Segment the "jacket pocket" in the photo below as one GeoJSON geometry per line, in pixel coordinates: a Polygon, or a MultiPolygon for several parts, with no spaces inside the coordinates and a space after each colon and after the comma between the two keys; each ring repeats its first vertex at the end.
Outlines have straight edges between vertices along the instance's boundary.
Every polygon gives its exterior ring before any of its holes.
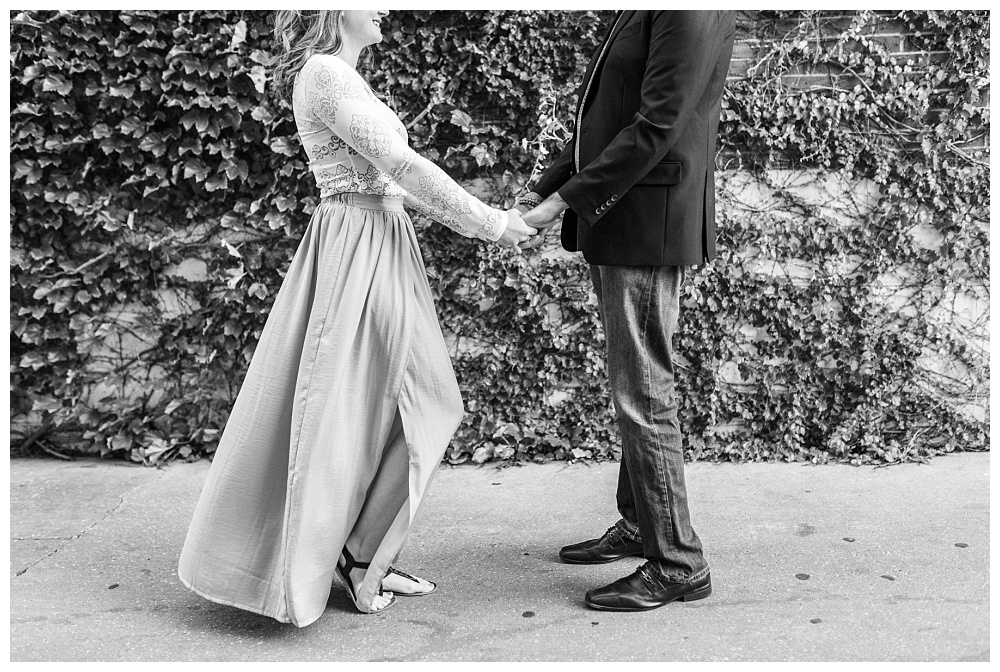
{"type": "Polygon", "coordinates": [[[682,164],[679,162],[660,162],[653,167],[645,176],[636,183],[638,185],[675,185],[679,183],[681,179],[681,172],[682,164]]]}

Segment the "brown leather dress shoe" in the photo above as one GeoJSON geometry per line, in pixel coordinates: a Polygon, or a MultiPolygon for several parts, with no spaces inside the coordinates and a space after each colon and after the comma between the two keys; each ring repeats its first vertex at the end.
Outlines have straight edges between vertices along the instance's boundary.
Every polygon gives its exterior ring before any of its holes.
{"type": "Polygon", "coordinates": [[[641,543],[624,538],[616,526],[612,526],[600,538],[566,546],[560,549],[559,556],[563,562],[573,564],[604,564],[627,557],[643,557],[642,547],[641,543]]]}
{"type": "Polygon", "coordinates": [[[658,608],[676,600],[692,601],[708,597],[712,591],[710,572],[700,579],[686,583],[669,583],[658,577],[647,565],[642,565],[632,574],[604,587],[586,592],[585,600],[587,606],[594,609],[612,611],[644,611],[658,608]]]}

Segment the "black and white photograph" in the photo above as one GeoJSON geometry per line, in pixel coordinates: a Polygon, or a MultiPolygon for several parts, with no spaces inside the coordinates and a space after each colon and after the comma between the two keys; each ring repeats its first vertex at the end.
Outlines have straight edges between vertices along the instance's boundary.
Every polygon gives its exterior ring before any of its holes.
{"type": "Polygon", "coordinates": [[[990,661],[990,11],[985,9],[591,8],[9,10],[10,663],[227,663],[553,664],[940,663],[990,661]]]}

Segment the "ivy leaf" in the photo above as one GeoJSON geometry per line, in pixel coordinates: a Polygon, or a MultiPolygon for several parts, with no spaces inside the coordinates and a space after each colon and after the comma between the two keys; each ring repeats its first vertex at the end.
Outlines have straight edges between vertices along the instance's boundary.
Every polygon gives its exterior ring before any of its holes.
{"type": "Polygon", "coordinates": [[[146,131],[146,124],[137,118],[132,116],[123,118],[118,126],[118,128],[122,134],[138,138],[143,136],[146,131]]]}
{"type": "Polygon", "coordinates": [[[248,73],[248,76],[252,81],[256,90],[261,94],[265,94],[265,88],[267,80],[266,70],[263,66],[257,65],[252,67],[248,73]]]}
{"type": "Polygon", "coordinates": [[[247,33],[247,25],[245,20],[240,20],[235,26],[229,48],[231,51],[235,51],[238,47],[246,41],[247,33]]]}
{"type": "Polygon", "coordinates": [[[208,191],[215,191],[227,189],[229,184],[228,179],[225,173],[217,173],[205,181],[205,189],[208,191]]]}
{"type": "Polygon", "coordinates": [[[47,364],[45,357],[40,352],[27,352],[20,358],[18,365],[21,368],[29,368],[33,370],[38,370],[47,364]]]}
{"type": "Polygon", "coordinates": [[[133,445],[133,441],[132,438],[121,434],[117,434],[107,438],[107,446],[111,451],[120,452],[127,452],[131,450],[133,445]]]}
{"type": "Polygon", "coordinates": [[[474,451],[471,458],[472,461],[477,464],[481,464],[489,460],[494,454],[494,445],[491,443],[482,443],[474,451]]]}
{"type": "Polygon", "coordinates": [[[459,109],[453,109],[450,121],[453,124],[462,127],[464,131],[469,131],[472,125],[472,118],[465,112],[459,109]]]}
{"type": "Polygon", "coordinates": [[[493,166],[496,162],[497,156],[494,149],[481,143],[471,148],[470,153],[476,159],[477,165],[486,167],[493,166]]]}
{"type": "Polygon", "coordinates": [[[299,149],[286,137],[279,137],[272,140],[269,145],[272,151],[276,153],[288,156],[297,156],[299,149]]]}
{"type": "Polygon", "coordinates": [[[22,83],[28,84],[42,74],[43,70],[38,64],[31,64],[24,68],[21,79],[22,83]]]}
{"type": "Polygon", "coordinates": [[[492,437],[497,438],[505,436],[513,436],[517,438],[521,436],[520,428],[515,423],[506,423],[498,428],[494,433],[492,437]]]}
{"type": "Polygon", "coordinates": [[[228,252],[230,256],[235,258],[242,259],[243,257],[242,253],[236,248],[223,238],[220,241],[221,246],[225,248],[228,252]]]}
{"type": "Polygon", "coordinates": [[[15,173],[15,179],[25,179],[27,184],[32,184],[38,182],[41,178],[42,172],[34,162],[24,160],[20,160],[13,165],[15,173]]]}
{"type": "Polygon", "coordinates": [[[271,211],[264,218],[270,229],[275,230],[284,228],[290,224],[289,218],[283,213],[271,211]]]}
{"type": "Polygon", "coordinates": [[[60,95],[68,95],[72,90],[72,84],[68,79],[61,75],[57,74],[47,74],[42,81],[42,91],[54,91],[60,95]]]}
{"type": "Polygon", "coordinates": [[[136,90],[134,85],[128,84],[114,84],[108,87],[110,95],[122,98],[132,98],[134,95],[136,90]]]}
{"type": "Polygon", "coordinates": [[[201,182],[208,178],[209,168],[198,159],[190,159],[184,163],[184,177],[187,179],[194,177],[197,181],[201,182]]]}
{"type": "Polygon", "coordinates": [[[198,132],[203,133],[208,129],[210,120],[206,111],[199,108],[191,110],[181,117],[181,123],[187,130],[194,126],[198,132]]]}
{"type": "Polygon", "coordinates": [[[268,51],[264,51],[259,49],[254,49],[251,53],[250,57],[253,62],[266,66],[272,65],[272,55],[268,51]]]}
{"type": "Polygon", "coordinates": [[[140,149],[151,153],[156,157],[161,157],[166,153],[167,148],[162,136],[155,133],[151,133],[143,137],[139,144],[140,149]]]}
{"type": "Polygon", "coordinates": [[[268,291],[265,285],[261,283],[257,282],[251,285],[247,292],[250,295],[262,300],[268,296],[268,291]]]}
{"type": "Polygon", "coordinates": [[[241,263],[240,266],[234,269],[227,270],[227,275],[230,277],[227,281],[227,285],[229,289],[235,289],[239,283],[246,275],[244,266],[241,263]]]}

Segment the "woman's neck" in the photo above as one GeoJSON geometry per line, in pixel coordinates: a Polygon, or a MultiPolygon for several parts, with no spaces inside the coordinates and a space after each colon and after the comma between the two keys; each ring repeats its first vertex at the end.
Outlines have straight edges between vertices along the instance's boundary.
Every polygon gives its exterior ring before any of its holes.
{"type": "Polygon", "coordinates": [[[353,44],[346,40],[343,41],[341,49],[334,55],[344,61],[353,69],[357,70],[357,65],[360,55],[364,48],[364,46],[358,46],[353,44]]]}

